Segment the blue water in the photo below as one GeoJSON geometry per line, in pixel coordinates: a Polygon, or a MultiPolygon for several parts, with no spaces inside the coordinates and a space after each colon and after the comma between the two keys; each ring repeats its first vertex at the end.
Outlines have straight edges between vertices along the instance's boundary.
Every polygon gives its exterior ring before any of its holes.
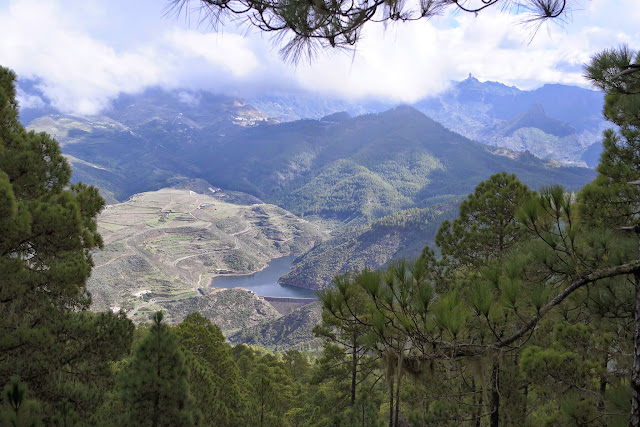
{"type": "Polygon", "coordinates": [[[315,291],[291,286],[278,284],[277,282],[280,277],[290,271],[294,260],[296,256],[287,256],[271,260],[268,267],[261,271],[251,275],[229,276],[223,276],[215,277],[212,281],[211,286],[219,288],[232,288],[239,287],[252,290],[261,296],[304,298],[316,298],[315,291]]]}

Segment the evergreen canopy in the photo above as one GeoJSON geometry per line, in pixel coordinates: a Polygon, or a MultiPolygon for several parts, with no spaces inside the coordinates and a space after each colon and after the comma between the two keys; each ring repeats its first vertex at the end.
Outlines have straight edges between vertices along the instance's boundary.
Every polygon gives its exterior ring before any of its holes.
{"type": "Polygon", "coordinates": [[[100,403],[106,385],[112,382],[109,362],[120,358],[128,349],[132,340],[133,324],[122,314],[94,314],[88,311],[91,301],[85,285],[93,264],[90,251],[103,243],[97,231],[96,215],[105,205],[96,188],[80,184],[70,184],[71,170],[55,139],[44,133],[27,132],[19,122],[15,86],[15,73],[0,66],[0,374],[0,384],[7,384],[15,374],[27,384],[34,397],[43,402],[45,415],[53,414],[62,398],[74,402],[74,411],[89,417],[100,403]]]}
{"type": "MultiPolygon", "coordinates": [[[[336,47],[343,48],[356,45],[360,38],[363,26],[369,22],[410,21],[433,17],[450,8],[456,8],[465,12],[476,13],[491,7],[498,7],[517,13],[527,12],[525,20],[530,22],[561,17],[571,0],[421,0],[417,2],[406,2],[401,0],[206,0],[195,0],[196,4],[195,9],[204,13],[202,20],[211,24],[214,29],[225,20],[239,19],[263,31],[279,33],[280,39],[286,42],[280,53],[296,62],[303,56],[312,57],[316,47],[336,47]]],[[[177,13],[189,13],[192,9],[192,0],[170,0],[172,8],[177,13]]]]}

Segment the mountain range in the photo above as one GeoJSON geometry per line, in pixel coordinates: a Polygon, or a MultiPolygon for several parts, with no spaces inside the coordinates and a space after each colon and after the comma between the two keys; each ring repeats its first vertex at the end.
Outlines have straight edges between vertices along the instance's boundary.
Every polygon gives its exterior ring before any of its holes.
{"type": "MultiPolygon", "coordinates": [[[[542,160],[527,152],[517,152],[476,142],[451,131],[411,106],[399,106],[383,112],[352,117],[346,112],[334,113],[320,118],[277,123],[249,104],[227,97],[199,94],[197,103],[183,93],[154,90],[135,96],[122,96],[103,116],[83,117],[64,115],[47,115],[34,119],[28,127],[55,134],[72,163],[75,178],[98,186],[111,203],[126,199],[137,193],[184,185],[196,178],[206,194],[208,186],[246,193],[253,197],[252,203],[266,201],[302,217],[333,222],[334,236],[297,258],[293,271],[281,279],[282,283],[315,289],[328,287],[334,274],[366,267],[380,267],[395,258],[416,256],[424,245],[431,241],[440,222],[455,213],[459,201],[481,181],[498,172],[515,173],[532,188],[559,183],[575,191],[594,177],[594,172],[588,168],[566,167],[552,160],[542,160]],[[414,219],[397,221],[403,214],[414,219]]],[[[541,126],[558,135],[568,134],[574,128],[561,121],[546,118],[539,104],[534,104],[534,113],[523,112],[505,133],[518,131],[517,125],[541,126]]]]}
{"type": "Polygon", "coordinates": [[[218,187],[248,193],[300,215],[318,214],[324,217],[334,217],[345,223],[363,223],[407,208],[423,208],[472,191],[477,183],[494,173],[504,171],[517,174],[525,182],[535,188],[545,184],[560,183],[576,190],[594,176],[588,169],[561,167],[557,162],[539,159],[527,152],[520,153],[475,142],[447,129],[413,107],[402,106],[380,113],[351,117],[346,114],[334,114],[319,120],[308,119],[275,124],[250,105],[231,98],[202,94],[198,103],[185,102],[181,93],[153,90],[134,97],[123,96],[103,116],[85,117],[62,115],[48,115],[32,120],[29,129],[50,132],[61,142],[63,151],[73,164],[74,178],[98,186],[110,202],[123,200],[137,193],[176,185],[193,178],[199,178],[218,187]]]}
{"type": "MultiPolygon", "coordinates": [[[[541,158],[552,158],[564,164],[594,167],[599,159],[602,131],[611,125],[602,118],[604,95],[600,92],[578,87],[559,84],[548,84],[534,90],[523,90],[496,82],[481,82],[470,74],[467,79],[460,82],[452,82],[447,90],[416,102],[412,106],[451,130],[479,142],[516,151],[528,151],[541,158]]],[[[381,112],[394,107],[394,103],[375,101],[348,101],[311,95],[253,97],[248,102],[270,117],[288,121],[303,118],[319,118],[337,111],[344,110],[355,116],[375,112],[381,112]]]]}
{"type": "Polygon", "coordinates": [[[73,179],[96,185],[111,206],[101,217],[102,231],[107,237],[122,234],[96,256],[97,266],[89,284],[101,308],[130,304],[138,318],[160,305],[176,320],[193,309],[214,317],[230,300],[242,315],[224,327],[233,340],[278,347],[306,348],[318,310],[318,304],[281,316],[255,295],[232,291],[213,291],[201,285],[213,273],[241,274],[257,270],[270,257],[291,253],[297,255],[292,271],[281,278],[279,282],[317,290],[330,286],[333,275],[366,267],[377,268],[396,258],[417,256],[425,245],[430,244],[441,221],[455,216],[460,202],[482,180],[501,171],[517,174],[523,182],[534,188],[557,183],[575,191],[594,178],[594,170],[582,167],[586,154],[598,155],[587,136],[605,127],[597,112],[602,108],[602,95],[579,88],[551,87],[529,92],[469,77],[438,96],[412,105],[395,106],[379,102],[358,103],[312,96],[265,97],[247,100],[204,92],[153,89],[137,94],[122,94],[101,115],[83,116],[58,113],[35,86],[23,86],[21,118],[31,130],[48,132],[56,137],[73,168],[73,179]],[[571,114],[557,112],[553,95],[564,91],[575,98],[575,108],[571,114]],[[136,232],[127,236],[125,225],[108,216],[127,209],[138,219],[136,232]],[[147,208],[136,207],[140,200],[167,200],[147,208]],[[228,254],[208,248],[226,242],[228,254]],[[192,204],[181,210],[175,205],[180,198],[192,204]],[[217,196],[214,210],[202,200],[217,196]],[[240,214],[219,219],[223,209],[240,214]],[[294,250],[282,244],[290,241],[301,247],[294,250]],[[256,319],[251,325],[240,322],[246,316],[256,319]],[[126,272],[126,277],[109,273],[114,269],[126,272]],[[274,205],[262,213],[263,202],[274,205]],[[213,215],[210,222],[203,221],[203,214],[213,215]],[[254,253],[236,251],[254,247],[254,253]],[[167,187],[183,189],[157,191],[167,187]],[[254,225],[236,225],[244,221],[254,225]]]}
{"type": "MultiPolygon", "coordinates": [[[[462,82],[452,82],[447,90],[416,102],[412,106],[451,130],[478,142],[515,151],[528,151],[540,158],[551,158],[563,164],[594,167],[599,159],[602,131],[610,126],[602,117],[603,93],[574,86],[550,84],[528,91],[496,82],[481,82],[470,75],[462,82]]],[[[383,112],[395,107],[393,102],[376,100],[349,100],[313,94],[267,95],[245,99],[213,94],[203,91],[179,90],[165,91],[156,87],[139,94],[121,94],[101,115],[81,118],[101,121],[107,118],[123,125],[138,127],[144,124],[151,128],[154,124],[174,125],[178,123],[189,128],[202,129],[211,127],[228,130],[235,125],[249,125],[321,118],[343,111],[352,116],[383,112]]],[[[60,115],[35,81],[21,80],[18,92],[22,101],[21,118],[25,125],[43,117],[60,115]]]]}

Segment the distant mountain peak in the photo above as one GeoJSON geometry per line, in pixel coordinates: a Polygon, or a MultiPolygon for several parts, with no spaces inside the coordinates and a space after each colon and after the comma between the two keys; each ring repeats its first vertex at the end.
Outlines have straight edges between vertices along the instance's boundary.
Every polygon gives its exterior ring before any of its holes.
{"type": "Polygon", "coordinates": [[[336,123],[342,122],[351,119],[351,115],[348,112],[344,111],[340,111],[342,112],[338,112],[331,114],[325,116],[320,119],[321,122],[336,123]]]}
{"type": "Polygon", "coordinates": [[[560,137],[568,136],[576,133],[576,129],[568,123],[548,116],[541,102],[534,102],[526,112],[520,114],[505,124],[500,132],[505,136],[509,136],[521,128],[538,128],[548,134],[560,137]]]}
{"type": "Polygon", "coordinates": [[[482,82],[472,75],[470,72],[468,78],[453,84],[453,93],[451,93],[457,101],[462,103],[473,102],[479,102],[483,103],[488,102],[486,97],[514,96],[521,92],[518,88],[512,86],[508,86],[502,83],[491,81],[486,81],[482,82]]]}
{"type": "Polygon", "coordinates": [[[546,113],[543,104],[538,101],[537,100],[525,114],[527,114],[530,116],[541,116],[548,117],[546,113]]]}
{"type": "Polygon", "coordinates": [[[406,104],[403,104],[389,110],[386,113],[390,113],[406,115],[411,115],[423,117],[426,117],[426,115],[414,107],[406,104]]]}

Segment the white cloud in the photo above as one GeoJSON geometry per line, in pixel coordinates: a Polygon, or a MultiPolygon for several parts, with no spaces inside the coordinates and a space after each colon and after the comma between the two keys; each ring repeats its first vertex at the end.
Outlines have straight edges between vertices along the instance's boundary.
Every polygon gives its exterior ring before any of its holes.
{"type": "Polygon", "coordinates": [[[39,96],[35,95],[28,94],[19,89],[18,88],[16,96],[20,108],[43,108],[47,105],[39,96]]]}
{"type": "Polygon", "coordinates": [[[143,84],[158,84],[162,64],[145,52],[119,52],[84,33],[78,32],[72,23],[67,20],[59,5],[52,1],[27,0],[12,2],[7,12],[0,14],[0,28],[3,28],[3,36],[0,40],[0,63],[14,69],[21,77],[38,77],[42,83],[42,90],[58,108],[84,113],[95,113],[106,106],[110,98],[117,95],[119,91],[135,91],[143,84]]]}
{"type": "Polygon", "coordinates": [[[156,0],[89,2],[81,0],[10,0],[7,6],[0,6],[0,28],[4,29],[0,43],[0,64],[11,67],[22,77],[37,77],[44,92],[61,110],[96,114],[121,92],[136,92],[155,85],[173,88],[206,89],[237,95],[253,95],[273,91],[281,92],[303,90],[349,97],[377,97],[409,102],[442,90],[451,80],[462,79],[470,72],[482,80],[495,80],[526,88],[549,82],[584,84],[580,68],[596,51],[625,42],[633,44],[640,39],[640,9],[635,6],[636,0],[594,0],[586,2],[570,14],[564,27],[545,23],[531,41],[532,30],[517,23],[514,17],[491,10],[475,15],[455,13],[429,21],[393,24],[385,30],[382,25],[368,25],[354,54],[326,50],[312,63],[294,67],[282,62],[266,36],[253,30],[247,38],[231,29],[219,34],[206,33],[182,20],[164,16],[163,2],[156,0]]]}
{"type": "Polygon", "coordinates": [[[172,48],[186,57],[202,58],[213,68],[230,72],[236,77],[245,77],[251,74],[258,68],[259,64],[257,57],[252,51],[248,39],[236,34],[201,33],[196,31],[175,30],[168,35],[167,39],[172,48]]]}

